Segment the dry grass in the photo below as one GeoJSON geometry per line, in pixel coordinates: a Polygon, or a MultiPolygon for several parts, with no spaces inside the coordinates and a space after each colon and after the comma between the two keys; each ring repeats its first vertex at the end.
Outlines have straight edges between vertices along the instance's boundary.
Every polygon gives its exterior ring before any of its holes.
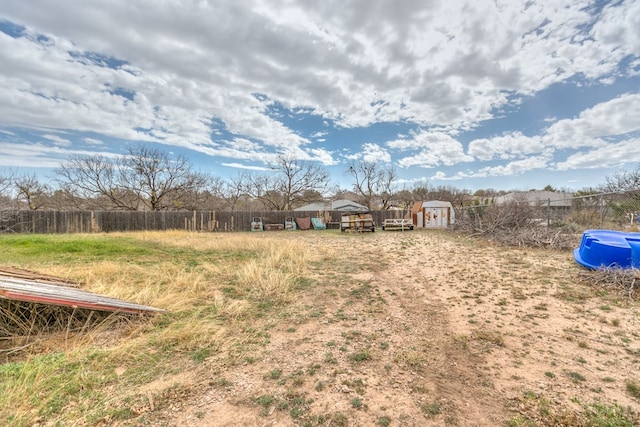
{"type": "MultiPolygon", "coordinates": [[[[268,239],[248,234],[200,234],[181,232],[146,232],[67,237],[63,241],[77,253],[72,262],[59,262],[54,253],[47,255],[47,238],[40,242],[42,248],[30,256],[14,255],[13,265],[38,271],[38,265],[47,267],[44,272],[76,280],[85,290],[169,310],[167,314],[141,317],[110,314],[33,304],[18,307],[11,301],[0,307],[4,320],[0,332],[3,336],[0,353],[15,363],[1,372],[0,419],[19,425],[31,423],[43,415],[59,420],[100,418],[105,414],[116,418],[127,392],[105,399],[103,387],[115,381],[141,385],[172,372],[181,372],[222,349],[241,358],[262,336],[246,324],[256,321],[256,316],[273,307],[282,307],[292,300],[297,285],[307,274],[312,252],[306,243],[281,239],[268,239]],[[54,382],[46,376],[57,369],[67,371],[64,378],[54,382]],[[118,241],[125,242],[135,256],[118,251],[118,241]],[[63,397],[75,401],[75,407],[64,410],[63,397]],[[101,401],[96,407],[83,407],[83,402],[101,401]],[[23,407],[17,408],[10,402],[23,401],[23,407]],[[73,391],[83,388],[82,398],[73,391]],[[64,368],[71,363],[75,369],[64,368]]],[[[51,246],[61,237],[51,237],[51,246]]]]}
{"type": "Polygon", "coordinates": [[[62,317],[45,333],[30,335],[38,340],[0,368],[0,425],[183,425],[191,422],[206,425],[272,423],[314,425],[467,425],[473,414],[495,413],[505,425],[585,425],[598,414],[632,420],[636,416],[605,403],[612,392],[624,390],[623,398],[638,399],[638,378],[620,375],[604,362],[613,358],[625,367],[638,360],[638,335],[632,330],[635,301],[623,306],[578,283],[566,257],[535,249],[514,249],[440,232],[378,233],[363,236],[329,232],[312,233],[213,233],[159,232],[39,237],[41,249],[26,256],[20,252],[29,242],[28,236],[5,255],[14,265],[74,279],[91,291],[169,310],[154,316],[113,316],[93,325],[79,323],[70,328],[62,317]],[[567,400],[574,390],[588,402],[604,400],[601,407],[567,400]],[[520,387],[537,387],[543,380],[549,387],[512,398],[520,387]],[[571,394],[563,396],[553,393],[569,384],[571,394]],[[562,331],[569,331],[577,337],[568,342],[562,331]],[[69,248],[50,254],[48,246],[69,248]],[[585,381],[569,381],[584,371],[585,381]],[[595,399],[591,390],[603,387],[595,399]]]}

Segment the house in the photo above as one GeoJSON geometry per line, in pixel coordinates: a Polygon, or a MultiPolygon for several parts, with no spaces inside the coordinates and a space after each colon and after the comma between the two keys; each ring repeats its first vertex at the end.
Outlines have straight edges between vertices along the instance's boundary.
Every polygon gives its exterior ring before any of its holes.
{"type": "Polygon", "coordinates": [[[494,204],[525,203],[531,206],[542,206],[561,207],[568,208],[572,206],[573,194],[564,192],[542,191],[524,191],[520,192],[512,192],[502,196],[497,197],[494,204]]]}
{"type": "Polygon", "coordinates": [[[344,199],[327,202],[322,202],[309,204],[295,209],[295,211],[346,211],[357,212],[361,211],[365,212],[369,210],[366,206],[357,203],[350,200],[344,199]]]}
{"type": "Polygon", "coordinates": [[[418,228],[445,228],[455,223],[455,212],[453,206],[450,202],[433,200],[435,201],[419,201],[414,203],[412,210],[412,218],[414,226],[418,228]]]}

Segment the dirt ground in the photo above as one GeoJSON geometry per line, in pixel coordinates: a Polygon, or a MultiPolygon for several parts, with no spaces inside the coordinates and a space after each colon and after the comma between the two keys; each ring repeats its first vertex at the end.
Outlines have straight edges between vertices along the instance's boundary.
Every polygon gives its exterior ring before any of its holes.
{"type": "Polygon", "coordinates": [[[253,326],[252,339],[223,348],[186,376],[160,378],[148,387],[149,402],[167,398],[170,403],[145,415],[144,424],[180,426],[289,426],[301,425],[352,426],[469,426],[532,425],[517,422],[528,419],[545,426],[550,414],[580,413],[588,403],[616,404],[639,411],[640,402],[626,391],[627,381],[640,381],[640,306],[629,299],[599,292],[576,282],[580,269],[569,252],[506,248],[437,231],[416,231],[326,235],[318,233],[269,233],[268,238],[303,239],[318,249],[317,282],[305,286],[282,316],[253,326]],[[322,264],[328,249],[332,254],[332,262],[322,264]]]}

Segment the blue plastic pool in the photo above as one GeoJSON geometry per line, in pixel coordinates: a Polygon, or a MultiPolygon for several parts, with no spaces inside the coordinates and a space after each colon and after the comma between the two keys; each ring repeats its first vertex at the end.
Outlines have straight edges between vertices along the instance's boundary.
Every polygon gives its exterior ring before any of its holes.
{"type": "Polygon", "coordinates": [[[587,230],[583,234],[580,247],[574,250],[574,259],[580,264],[588,268],[595,269],[610,267],[627,268],[640,268],[640,233],[615,231],[611,230],[587,230]]]}

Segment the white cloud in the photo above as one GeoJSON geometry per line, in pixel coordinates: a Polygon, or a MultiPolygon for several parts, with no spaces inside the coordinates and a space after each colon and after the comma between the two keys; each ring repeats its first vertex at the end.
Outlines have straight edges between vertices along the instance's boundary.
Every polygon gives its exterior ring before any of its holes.
{"type": "Polygon", "coordinates": [[[120,156],[108,151],[103,151],[99,152],[84,150],[71,149],[64,147],[46,145],[42,143],[8,142],[0,140],[0,166],[13,167],[44,168],[56,168],[63,162],[75,155],[84,156],[99,155],[111,158],[119,157],[120,156]]]}
{"type": "Polygon", "coordinates": [[[391,162],[391,156],[389,152],[385,148],[378,145],[374,143],[364,143],[359,151],[349,155],[345,155],[344,157],[349,160],[362,160],[367,162],[376,163],[382,162],[387,163],[391,162]]]}
{"type": "Polygon", "coordinates": [[[88,137],[83,139],[84,142],[90,145],[94,145],[98,146],[99,145],[103,145],[103,141],[93,138],[88,138],[88,137]]]}
{"type": "Polygon", "coordinates": [[[464,174],[447,175],[445,172],[441,171],[437,171],[431,178],[432,180],[443,181],[456,181],[465,178],[464,174]]]}
{"type": "Polygon", "coordinates": [[[630,159],[640,160],[640,138],[632,138],[619,143],[610,144],[591,150],[570,155],[566,160],[557,164],[557,170],[568,170],[572,169],[618,167],[628,163],[630,159]]]}
{"type": "MultiPolygon", "coordinates": [[[[153,105],[172,105],[179,109],[204,110],[224,119],[233,132],[246,132],[239,117],[245,118],[252,101],[245,99],[240,106],[241,116],[222,112],[238,94],[263,93],[291,108],[311,108],[348,126],[360,126],[379,121],[411,120],[420,123],[465,125],[486,118],[493,107],[507,101],[501,92],[506,90],[530,93],[577,73],[599,74],[610,72],[615,63],[607,60],[615,53],[608,41],[624,39],[629,51],[635,46],[637,34],[631,1],[620,7],[607,7],[601,25],[594,28],[596,41],[577,39],[593,17],[585,11],[589,1],[550,1],[526,3],[482,1],[445,3],[414,1],[391,3],[380,1],[326,2],[310,4],[265,1],[225,3],[188,2],[184,4],[114,1],[104,4],[65,0],[63,14],[51,12],[51,3],[35,0],[4,5],[2,14],[48,35],[53,40],[46,48],[26,39],[5,41],[12,52],[38,53],[50,73],[42,72],[57,89],[66,86],[64,95],[74,99],[89,92],[110,105],[128,109],[125,101],[99,92],[97,85],[105,82],[143,93],[153,105]],[[70,63],[65,52],[72,47],[76,52],[91,51],[130,61],[140,76],[99,67],[76,58],[71,76],[57,73],[70,63]],[[626,16],[621,35],[611,34],[618,15],[626,16]],[[75,70],[91,71],[85,84],[75,70]]],[[[261,135],[277,141],[283,131],[271,128],[261,135]]],[[[185,119],[186,114],[168,118],[175,121],[185,119]]],[[[144,116],[152,122],[148,109],[144,116]]],[[[286,143],[305,143],[294,139],[286,143]]]]}
{"type": "Polygon", "coordinates": [[[477,173],[469,176],[504,176],[519,175],[526,172],[537,169],[548,169],[550,161],[549,156],[534,156],[519,160],[513,161],[505,165],[494,166],[490,167],[481,168],[477,173]]]}
{"type": "Polygon", "coordinates": [[[252,170],[259,171],[270,171],[271,169],[267,167],[256,166],[252,165],[246,165],[238,163],[233,162],[231,163],[222,163],[222,166],[238,169],[252,170]]]}
{"type": "Polygon", "coordinates": [[[475,157],[480,160],[487,161],[495,158],[508,159],[519,158],[536,153],[540,153],[546,149],[540,137],[528,137],[518,131],[495,137],[486,139],[477,139],[470,142],[468,149],[468,154],[475,157]]]}
{"type": "Polygon", "coordinates": [[[544,138],[544,142],[557,148],[601,147],[607,143],[601,138],[611,136],[618,136],[640,130],[640,123],[637,119],[637,114],[629,114],[629,112],[640,112],[640,94],[625,94],[609,101],[603,102],[581,112],[577,118],[561,120],[548,127],[544,138]]]}
{"type": "Polygon", "coordinates": [[[427,167],[432,167],[440,165],[453,165],[459,163],[472,161],[474,158],[464,153],[464,149],[461,143],[447,134],[436,132],[421,131],[421,132],[411,132],[411,138],[405,139],[400,139],[387,142],[388,147],[402,151],[416,151],[410,156],[403,157],[398,160],[399,165],[405,167],[414,166],[427,167]]]}
{"type": "Polygon", "coordinates": [[[42,137],[53,142],[54,142],[55,145],[60,146],[69,146],[71,145],[71,141],[69,139],[63,138],[57,135],[49,134],[43,134],[42,137]]]}
{"type": "Polygon", "coordinates": [[[36,129],[54,144],[73,144],[72,139],[58,136],[61,129],[99,136],[83,140],[91,144],[100,140],[151,141],[236,160],[271,162],[279,152],[333,166],[345,158],[390,162],[399,154],[399,166],[437,167],[469,162],[501,160],[509,164],[484,168],[481,173],[502,175],[547,166],[551,152],[581,150],[559,165],[566,168],[578,167],[605,150],[610,136],[621,137],[639,128],[635,112],[640,110],[640,94],[628,94],[592,107],[575,118],[556,121],[540,136],[526,136],[517,131],[471,142],[466,151],[456,136],[514,105],[524,97],[576,76],[610,83],[624,73],[640,73],[640,2],[628,0],[608,4],[598,17],[590,0],[534,0],[523,2],[484,0],[447,2],[414,0],[396,2],[369,0],[282,3],[276,0],[155,2],[151,0],[95,2],[79,0],[30,0],[3,3],[0,18],[26,26],[26,36],[14,38],[0,32],[0,62],[4,65],[0,73],[0,127],[36,129]],[[362,127],[381,122],[405,122],[420,130],[381,146],[377,144],[353,145],[348,152],[334,158],[337,148],[317,146],[328,141],[327,132],[298,132],[286,121],[289,112],[275,111],[275,104],[289,110],[299,122],[309,113],[322,120],[325,126],[362,127]],[[618,68],[625,57],[629,60],[626,71],[618,68]]]}
{"type": "Polygon", "coordinates": [[[625,2],[615,2],[606,6],[603,11],[601,19],[594,24],[592,32],[594,38],[610,48],[612,50],[617,50],[623,55],[634,54],[640,57],[640,3],[636,1],[629,1],[625,2]]]}

